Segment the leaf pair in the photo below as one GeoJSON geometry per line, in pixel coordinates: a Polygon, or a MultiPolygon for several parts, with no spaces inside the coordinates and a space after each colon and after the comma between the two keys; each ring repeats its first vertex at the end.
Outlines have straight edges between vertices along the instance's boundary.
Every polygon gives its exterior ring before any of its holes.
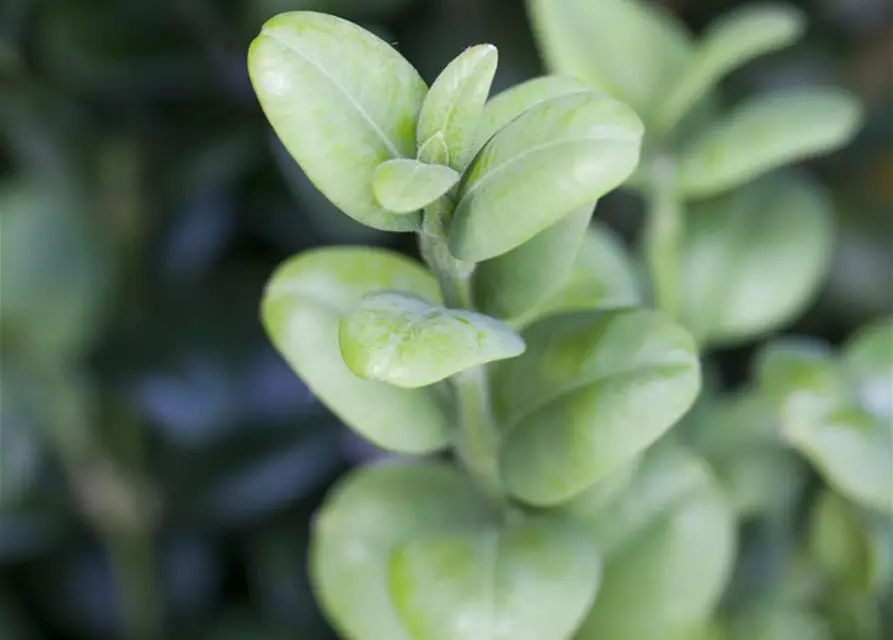
{"type": "Polygon", "coordinates": [[[331,495],[316,520],[311,550],[313,581],[322,605],[342,636],[350,640],[462,640],[473,637],[482,640],[563,640],[570,637],[590,607],[599,585],[601,566],[596,550],[578,526],[558,519],[535,517],[516,524],[499,524],[465,477],[447,468],[433,465],[392,465],[364,468],[345,479],[331,495]]]}

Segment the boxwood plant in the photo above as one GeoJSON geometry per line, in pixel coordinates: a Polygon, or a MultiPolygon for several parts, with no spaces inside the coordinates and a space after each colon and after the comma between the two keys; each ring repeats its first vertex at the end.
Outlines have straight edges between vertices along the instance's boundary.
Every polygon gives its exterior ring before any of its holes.
{"type": "MultiPolygon", "coordinates": [[[[350,473],[331,493],[315,519],[310,553],[314,589],[330,622],[345,640],[448,640],[679,639],[726,632],[716,613],[735,566],[739,509],[718,462],[707,454],[715,403],[699,403],[682,438],[664,437],[693,407],[702,387],[701,348],[747,338],[783,324],[808,301],[826,264],[830,236],[828,203],[815,186],[793,176],[756,182],[719,200],[709,199],[778,165],[843,143],[855,129],[859,111],[847,94],[805,89],[760,101],[699,127],[686,115],[725,72],[756,54],[787,42],[800,27],[797,15],[777,9],[731,17],[695,46],[676,26],[626,2],[542,2],[529,5],[538,36],[554,72],[489,97],[498,55],[493,45],[472,46],[449,63],[430,87],[394,48],[355,23],[308,10],[281,14],[268,21],[249,49],[249,72],[263,110],[284,146],[319,190],[348,216],[374,229],[417,234],[421,262],[383,248],[329,246],[300,253],[275,270],[262,297],[262,320],[274,345],[314,392],[347,426],[393,456],[350,473]],[[614,234],[590,220],[598,198],[625,184],[643,192],[652,206],[643,250],[653,286],[640,286],[639,270],[614,234]],[[698,211],[687,212],[688,199],[703,199],[698,211]]],[[[814,352],[799,345],[764,358],[762,380],[785,418],[806,411],[783,431],[828,478],[831,488],[818,516],[839,569],[838,529],[857,525],[839,515],[857,504],[884,510],[889,478],[852,476],[835,458],[843,416],[862,411],[842,402],[849,385],[835,381],[841,404],[821,403],[831,382],[803,371],[814,352]]],[[[878,329],[844,355],[870,385],[890,374],[870,345],[890,338],[878,329]]],[[[848,445],[869,448],[883,439],[859,412],[868,441],[848,445]]],[[[828,355],[820,366],[837,371],[837,360],[828,355]]]]}

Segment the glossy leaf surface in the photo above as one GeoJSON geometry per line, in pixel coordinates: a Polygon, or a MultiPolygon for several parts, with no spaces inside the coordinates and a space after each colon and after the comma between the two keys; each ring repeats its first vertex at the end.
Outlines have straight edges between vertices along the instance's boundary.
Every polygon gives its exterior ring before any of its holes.
{"type": "Polygon", "coordinates": [[[652,4],[633,0],[601,0],[595,3],[588,0],[527,0],[535,36],[546,65],[552,72],[569,75],[600,89],[629,104],[640,114],[647,114],[653,107],[658,91],[668,77],[676,77],[688,58],[691,46],[688,35],[679,24],[652,4]]]}
{"type": "Polygon", "coordinates": [[[380,292],[366,297],[341,319],[339,336],[341,352],[349,368],[361,378],[379,380],[401,387],[412,388],[430,385],[474,366],[520,355],[525,347],[523,340],[506,325],[490,317],[474,312],[440,307],[413,296],[395,292],[380,292]]]}
{"type": "Polygon", "coordinates": [[[388,464],[361,469],[346,477],[330,494],[315,521],[311,546],[311,573],[316,593],[328,618],[344,640],[417,640],[403,622],[389,593],[388,584],[392,556],[396,550],[409,541],[489,525],[490,517],[484,505],[477,500],[473,488],[467,478],[448,468],[438,466],[388,464]]]}
{"type": "Polygon", "coordinates": [[[790,163],[833,151],[846,144],[855,134],[862,120],[861,108],[855,97],[843,90],[828,88],[792,88],[753,98],[738,107],[699,136],[682,154],[679,160],[679,187],[683,194],[693,197],[705,197],[717,194],[748,182],[767,172],[790,163]]]}
{"type": "Polygon", "coordinates": [[[557,290],[569,277],[586,234],[592,212],[592,206],[586,206],[571,213],[552,226],[511,251],[479,265],[474,274],[475,297],[481,310],[491,315],[502,318],[515,318],[532,308],[557,290]]]}
{"type": "Polygon", "coordinates": [[[345,247],[332,247],[307,251],[285,262],[271,277],[264,295],[262,313],[265,328],[276,348],[319,398],[349,426],[379,446],[399,451],[417,453],[433,451],[447,444],[450,430],[448,417],[433,390],[404,390],[379,382],[360,379],[346,367],[340,351],[338,333],[339,318],[368,294],[382,290],[399,290],[428,300],[435,304],[440,302],[439,290],[434,278],[418,264],[397,254],[380,249],[345,247]]]}
{"type": "Polygon", "coordinates": [[[757,183],[723,198],[704,203],[689,211],[682,251],[682,317],[685,324],[702,344],[732,344],[775,330],[794,320],[813,300],[830,266],[834,229],[831,205],[815,185],[795,177],[780,177],[757,183]]]}
{"type": "Polygon", "coordinates": [[[426,164],[417,160],[405,159],[395,159],[383,163],[376,168],[373,175],[373,189],[377,202],[389,211],[402,214],[417,212],[448,192],[460,179],[460,174],[444,165],[426,164]]]}
{"type": "MultiPolygon", "coordinates": [[[[448,165],[459,171],[464,170],[475,153],[476,132],[480,115],[488,95],[498,63],[497,49],[491,45],[479,45],[466,50],[451,62],[435,80],[425,100],[419,116],[417,136],[419,146],[438,134],[443,138],[447,151],[448,165]]],[[[425,157],[420,154],[420,159],[425,162],[438,162],[435,157],[425,157]]]]}
{"type": "Polygon", "coordinates": [[[678,78],[674,78],[672,84],[661,103],[656,117],[661,127],[666,130],[676,125],[695,103],[704,96],[727,74],[758,56],[780,49],[792,43],[801,36],[805,28],[805,16],[802,11],[790,5],[760,4],[731,10],[710,25],[702,41],[697,46],[678,78]]]}
{"type": "Polygon", "coordinates": [[[555,505],[570,499],[644,450],[670,428],[691,406],[700,388],[700,368],[696,349],[690,335],[658,313],[646,310],[622,310],[599,313],[585,312],[551,316],[528,327],[522,334],[529,348],[523,356],[500,364],[495,373],[493,390],[495,410],[505,432],[501,463],[503,478],[509,491],[518,498],[533,505],[555,505]]]}
{"type": "Polygon", "coordinates": [[[248,65],[253,85],[266,115],[284,145],[320,191],[345,213],[368,226],[391,231],[406,231],[418,227],[417,216],[394,216],[376,202],[372,188],[373,173],[378,165],[390,159],[416,156],[416,123],[427,89],[417,71],[387,43],[357,25],[336,17],[308,11],[283,13],[268,21],[250,47],[248,65]]]}
{"type": "Polygon", "coordinates": [[[643,127],[635,114],[627,107],[601,94],[591,92],[556,97],[532,107],[493,136],[476,157],[459,187],[454,215],[449,231],[449,247],[452,254],[462,260],[476,262],[496,257],[522,244],[575,210],[591,203],[626,180],[638,163],[643,127]]]}
{"type": "Polygon", "coordinates": [[[605,558],[605,572],[600,593],[587,619],[576,636],[577,640],[679,638],[691,637],[685,633],[698,626],[712,614],[729,579],[735,555],[735,520],[704,463],[681,449],[660,446],[647,454],[631,483],[606,506],[588,512],[585,503],[572,502],[567,508],[586,526],[605,558]]]}
{"type": "Polygon", "coordinates": [[[601,565],[593,544],[574,523],[545,520],[530,520],[520,524],[417,539],[402,545],[393,556],[389,583],[391,595],[402,618],[417,640],[563,640],[570,637],[592,604],[600,581],[601,565]]]}

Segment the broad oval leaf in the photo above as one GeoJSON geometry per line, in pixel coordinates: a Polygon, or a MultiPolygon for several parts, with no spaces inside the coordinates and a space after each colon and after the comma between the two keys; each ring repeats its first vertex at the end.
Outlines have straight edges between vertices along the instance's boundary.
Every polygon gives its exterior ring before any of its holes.
{"type": "Polygon", "coordinates": [[[417,538],[487,526],[492,522],[487,507],[476,498],[475,490],[467,478],[446,467],[420,464],[401,465],[390,463],[366,468],[350,473],[330,494],[314,521],[310,552],[313,587],[327,617],[345,640],[416,640],[403,622],[387,590],[392,555],[402,544],[417,538]]]}
{"type": "Polygon", "coordinates": [[[262,306],[263,321],[268,335],[280,353],[317,396],[347,425],[380,447],[410,453],[430,452],[447,445],[450,435],[450,420],[433,389],[404,390],[379,382],[360,379],[345,366],[339,345],[339,319],[365,296],[378,290],[400,290],[435,303],[441,302],[439,289],[433,277],[418,264],[398,254],[380,249],[352,247],[330,247],[307,251],[287,261],[272,275],[265,291],[262,306]]]}
{"type": "Polygon", "coordinates": [[[376,202],[372,188],[373,173],[378,165],[390,159],[416,156],[416,123],[427,89],[418,72],[396,51],[381,39],[351,22],[333,16],[307,11],[282,13],[268,21],[249,49],[248,66],[253,85],[265,114],[284,145],[319,190],[346,214],[366,225],[388,231],[408,231],[418,227],[418,216],[395,216],[376,202]]]}
{"type": "Polygon", "coordinates": [[[834,222],[831,204],[817,186],[803,179],[787,176],[766,179],[728,196],[696,206],[687,214],[686,233],[682,248],[682,321],[703,345],[725,345],[737,343],[777,329],[792,321],[812,302],[830,266],[834,234],[834,222]]]}
{"type": "Polygon", "coordinates": [[[449,250],[460,260],[477,262],[496,257],[522,244],[575,210],[595,201],[602,195],[617,187],[631,174],[638,162],[643,131],[642,123],[628,107],[596,92],[562,96],[545,101],[528,110],[494,135],[476,157],[459,187],[454,214],[449,231],[449,250]]]}
{"type": "Polygon", "coordinates": [[[864,327],[846,345],[842,355],[847,372],[854,381],[861,405],[878,420],[893,425],[893,318],[886,318],[864,327]]]}
{"type": "Polygon", "coordinates": [[[704,131],[679,157],[679,191],[690,197],[705,197],[717,194],[750,181],[767,172],[787,164],[833,151],[843,146],[855,135],[862,121],[862,110],[854,96],[844,90],[829,88],[792,88],[753,98],[704,131]]]}
{"type": "Polygon", "coordinates": [[[799,9],[790,5],[761,4],[752,6],[744,6],[726,13],[709,26],[703,40],[696,48],[679,76],[672,79],[672,84],[659,104],[655,118],[657,126],[666,131],[674,127],[697,101],[704,96],[727,74],[757,57],[780,49],[796,41],[805,31],[805,14],[799,9]]]}
{"type": "Polygon", "coordinates": [[[401,387],[412,388],[430,385],[475,366],[520,355],[525,347],[523,340],[506,325],[480,313],[437,306],[416,297],[396,292],[379,292],[365,297],[341,319],[339,337],[341,352],[348,367],[361,378],[383,381],[401,387]]]}
{"type": "Polygon", "coordinates": [[[528,311],[559,288],[568,278],[583,242],[592,214],[592,206],[588,205],[570,214],[517,248],[480,264],[475,271],[473,285],[478,306],[486,313],[502,318],[515,318],[528,311]]]}
{"type": "MultiPolygon", "coordinates": [[[[448,165],[459,171],[463,171],[471,160],[475,152],[475,142],[478,120],[490,90],[498,62],[498,51],[493,45],[486,44],[471,47],[455,58],[436,79],[426,97],[419,116],[417,138],[422,150],[426,142],[437,134],[441,135],[447,149],[448,165]]],[[[419,158],[425,162],[439,162],[437,157],[425,157],[420,150],[419,158]]]]}
{"type": "Polygon", "coordinates": [[[504,430],[504,446],[501,456],[502,475],[507,488],[518,499],[537,506],[556,505],[571,499],[654,443],[691,407],[700,389],[700,367],[695,343],[685,331],[655,311],[631,309],[605,312],[574,313],[549,317],[532,325],[522,333],[529,349],[523,356],[500,364],[495,371],[493,388],[494,406],[504,430]]]}
{"type": "Polygon", "coordinates": [[[412,159],[394,159],[381,164],[375,170],[373,176],[373,189],[377,202],[389,211],[400,214],[413,213],[427,206],[448,192],[460,180],[460,175],[450,167],[434,164],[428,164],[412,159]]]}
{"type": "Polygon", "coordinates": [[[501,92],[486,102],[479,120],[476,139],[475,154],[498,131],[527,110],[546,100],[564,95],[591,91],[591,87],[580,81],[567,76],[551,75],[532,79],[501,92]]]}
{"type": "Polygon", "coordinates": [[[632,481],[610,504],[594,511],[586,511],[571,505],[574,516],[582,522],[605,557],[605,573],[597,600],[575,638],[579,640],[600,640],[604,638],[643,640],[690,637],[685,632],[699,626],[711,616],[728,582],[735,559],[736,536],[734,516],[703,462],[683,450],[662,445],[647,454],[632,481]]]}
{"type": "Polygon", "coordinates": [[[564,640],[570,637],[590,608],[599,585],[601,568],[594,546],[574,523],[545,519],[536,519],[504,527],[419,538],[403,544],[393,556],[389,582],[391,596],[405,624],[416,640],[564,640]]]}
{"type": "Polygon", "coordinates": [[[668,77],[676,77],[690,55],[690,38],[681,25],[652,4],[634,0],[527,0],[535,37],[546,65],[554,73],[566,74],[586,82],[629,104],[640,114],[646,114],[654,107],[658,91],[668,77]]]}

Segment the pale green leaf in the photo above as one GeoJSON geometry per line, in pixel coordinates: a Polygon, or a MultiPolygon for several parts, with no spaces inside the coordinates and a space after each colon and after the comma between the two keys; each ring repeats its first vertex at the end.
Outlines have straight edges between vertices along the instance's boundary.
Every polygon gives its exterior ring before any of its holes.
{"type": "Polygon", "coordinates": [[[341,352],[348,367],[361,378],[383,381],[400,387],[413,388],[430,385],[472,367],[494,361],[519,356],[525,349],[524,341],[506,325],[480,313],[437,306],[416,297],[396,292],[380,292],[365,297],[348,313],[341,318],[339,336],[341,352]]]}
{"type": "MultiPolygon", "coordinates": [[[[478,120],[490,90],[498,62],[498,53],[494,46],[487,44],[469,48],[453,60],[436,79],[426,97],[419,116],[417,135],[418,142],[424,150],[426,141],[439,134],[443,137],[447,149],[448,165],[459,171],[463,171],[471,160],[475,152],[475,142],[478,120]]],[[[423,155],[420,149],[419,158],[425,162],[439,162],[437,155],[428,151],[423,155]]]]}
{"type": "Polygon", "coordinates": [[[297,11],[278,15],[267,22],[249,49],[248,64],[252,82],[266,116],[284,145],[320,191],[345,213],[368,226],[391,231],[406,231],[418,228],[419,216],[395,216],[376,202],[372,188],[372,177],[377,166],[390,159],[416,156],[416,123],[427,89],[417,71],[396,51],[381,39],[351,22],[333,16],[307,11],[297,11]]]}
{"type": "Polygon", "coordinates": [[[411,453],[423,453],[436,450],[448,444],[451,428],[450,421],[433,389],[404,390],[379,382],[360,379],[345,366],[339,347],[339,319],[369,293],[382,290],[397,290],[426,299],[435,305],[441,301],[438,285],[432,276],[418,264],[398,254],[379,249],[352,247],[331,247],[307,251],[285,262],[272,276],[265,291],[262,307],[263,321],[268,334],[276,348],[319,398],[349,426],[380,447],[411,453]]]}
{"type": "Polygon", "coordinates": [[[517,248],[478,265],[474,275],[475,296],[481,311],[502,318],[515,318],[528,311],[562,286],[568,279],[586,234],[586,229],[592,216],[592,206],[588,205],[570,214],[517,248]]]}
{"type": "Polygon", "coordinates": [[[809,549],[812,558],[825,574],[839,585],[854,589],[863,593],[874,585],[876,578],[876,561],[873,543],[867,524],[855,507],[830,490],[824,489],[812,507],[810,516],[809,549]]]}
{"type": "Polygon", "coordinates": [[[388,464],[361,469],[348,476],[331,492],[314,522],[310,552],[312,583],[326,616],[344,640],[419,640],[405,626],[388,592],[388,577],[392,555],[404,543],[423,537],[487,526],[492,521],[487,507],[478,500],[474,488],[465,476],[445,467],[418,464],[406,465],[388,464]]]}
{"type": "Polygon", "coordinates": [[[674,77],[658,107],[655,118],[657,126],[665,131],[674,127],[697,101],[704,96],[727,74],[757,57],[780,49],[796,41],[805,31],[805,14],[794,6],[773,4],[743,5],[723,15],[709,26],[702,42],[698,44],[679,77],[674,77]]]}
{"type": "Polygon", "coordinates": [[[602,195],[620,185],[630,174],[638,163],[643,130],[642,124],[630,109],[602,94],[591,92],[557,97],[540,103],[525,112],[493,136],[476,157],[459,187],[454,215],[449,231],[449,249],[460,260],[476,262],[499,256],[522,244],[575,210],[594,202],[602,195]]]}
{"type": "Polygon", "coordinates": [[[662,436],[691,406],[700,390],[700,369],[697,351],[690,335],[658,313],[646,309],[577,313],[548,317],[528,327],[522,334],[529,348],[523,356],[500,364],[495,371],[493,389],[494,405],[505,435],[500,467],[507,488],[516,497],[533,505],[555,505],[569,500],[634,457],[662,436]]]}
{"type": "Polygon", "coordinates": [[[641,115],[646,115],[655,105],[657,92],[669,77],[676,77],[690,55],[690,37],[678,23],[653,4],[631,0],[527,0],[534,33],[542,56],[551,72],[575,77],[629,104],[641,115]]]}
{"type": "Polygon", "coordinates": [[[601,590],[589,615],[576,636],[576,640],[601,640],[608,637],[629,640],[652,640],[656,638],[688,638],[686,632],[701,625],[711,616],[725,589],[734,563],[736,542],[735,519],[704,463],[681,449],[662,446],[647,454],[633,480],[609,505],[593,511],[575,510],[575,517],[585,525],[605,557],[605,571],[601,590]]]}
{"type": "Polygon", "coordinates": [[[806,609],[775,607],[769,610],[740,616],[732,628],[729,640],[834,640],[834,636],[826,621],[817,615],[806,609]]]}
{"type": "Polygon", "coordinates": [[[834,219],[831,204],[817,186],[802,179],[787,176],[766,179],[728,196],[701,204],[688,212],[682,250],[682,321],[703,345],[727,345],[741,342],[778,329],[791,322],[812,303],[830,267],[834,234],[834,219]]]}
{"type": "Polygon", "coordinates": [[[426,164],[417,160],[407,159],[394,159],[377,166],[373,175],[373,189],[377,201],[390,212],[402,214],[415,212],[430,204],[450,190],[460,180],[460,175],[450,167],[434,164],[426,164]]]}
{"type": "Polygon", "coordinates": [[[861,405],[879,420],[893,427],[893,318],[885,318],[863,328],[846,344],[843,354],[844,364],[855,384],[861,405]]]}
{"type": "Polygon", "coordinates": [[[560,640],[569,638],[591,606],[599,584],[601,570],[600,561],[593,545],[573,523],[540,519],[507,526],[417,539],[403,545],[395,554],[391,565],[390,592],[397,608],[414,638],[428,640],[560,640]]]}
{"type": "Polygon", "coordinates": [[[693,197],[705,197],[717,194],[753,180],[763,174],[784,165],[834,151],[852,140],[862,122],[862,110],[854,96],[844,90],[831,88],[791,88],[750,99],[707,129],[681,153],[679,160],[679,187],[683,194],[693,197]]]}

